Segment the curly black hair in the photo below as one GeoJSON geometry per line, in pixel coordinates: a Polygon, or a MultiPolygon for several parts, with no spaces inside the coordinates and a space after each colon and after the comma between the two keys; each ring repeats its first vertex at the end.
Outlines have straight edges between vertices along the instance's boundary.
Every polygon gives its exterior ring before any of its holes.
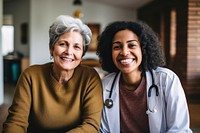
{"type": "Polygon", "coordinates": [[[164,66],[165,64],[165,60],[164,55],[161,48],[161,44],[159,39],[157,35],[152,29],[151,27],[146,24],[146,23],[141,21],[137,22],[125,21],[115,21],[117,22],[110,23],[101,34],[98,38],[97,48],[97,52],[96,53],[99,57],[101,65],[102,65],[102,69],[110,73],[113,72],[119,72],[119,70],[115,65],[112,59],[112,41],[115,34],[119,31],[128,29],[129,30],[134,32],[138,37],[141,45],[142,53],[142,62],[140,66],[140,70],[141,70],[143,74],[144,72],[149,70],[150,69],[155,69],[159,66],[164,66]]]}

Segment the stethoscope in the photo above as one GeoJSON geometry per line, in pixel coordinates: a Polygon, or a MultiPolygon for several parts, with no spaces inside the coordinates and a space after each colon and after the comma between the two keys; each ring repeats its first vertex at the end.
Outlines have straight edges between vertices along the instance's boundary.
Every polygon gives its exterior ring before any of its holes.
{"type": "MultiPolygon", "coordinates": [[[[117,77],[118,77],[119,73],[117,74],[116,74],[112,83],[111,89],[109,95],[108,99],[105,100],[104,104],[108,109],[109,107],[109,109],[113,107],[113,101],[111,97],[112,97],[112,94],[115,82],[117,77]]],[[[149,87],[148,94],[149,99],[151,97],[152,89],[155,88],[156,92],[156,96],[160,95],[159,94],[158,87],[155,83],[154,75],[153,74],[152,70],[149,70],[152,78],[152,85],[149,87]]],[[[155,110],[156,105],[155,103],[155,106],[151,109],[148,104],[148,110],[146,112],[147,114],[151,112],[152,113],[157,112],[156,108],[155,110]]]]}

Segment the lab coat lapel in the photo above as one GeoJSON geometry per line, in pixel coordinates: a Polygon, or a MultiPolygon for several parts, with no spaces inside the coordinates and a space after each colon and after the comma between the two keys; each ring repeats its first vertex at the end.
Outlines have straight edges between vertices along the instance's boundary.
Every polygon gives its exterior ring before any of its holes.
{"type": "Polygon", "coordinates": [[[149,96],[148,98],[148,93],[149,89],[152,84],[152,77],[150,73],[151,72],[146,72],[147,89],[147,108],[150,108],[152,110],[154,107],[156,110],[156,112],[152,113],[153,112],[148,112],[149,124],[150,132],[153,133],[159,133],[161,129],[159,128],[161,128],[162,118],[162,101],[161,96],[162,94],[160,88],[161,88],[158,83],[158,79],[157,74],[156,76],[154,69],[153,71],[155,83],[158,87],[159,92],[159,96],[156,96],[156,92],[154,88],[153,89],[151,93],[152,93],[150,98],[149,96]]]}
{"type": "MultiPolygon", "coordinates": [[[[120,133],[120,114],[119,110],[120,112],[119,105],[119,85],[120,73],[116,79],[113,89],[113,92],[111,98],[113,101],[113,107],[109,109],[107,107],[106,109],[106,113],[108,114],[107,116],[108,124],[110,128],[110,133],[120,133]]],[[[109,84],[110,89],[112,85],[112,84],[113,83],[109,84]]],[[[106,95],[109,96],[109,94],[106,95]]],[[[114,80],[114,75],[113,78],[114,80]]]]}

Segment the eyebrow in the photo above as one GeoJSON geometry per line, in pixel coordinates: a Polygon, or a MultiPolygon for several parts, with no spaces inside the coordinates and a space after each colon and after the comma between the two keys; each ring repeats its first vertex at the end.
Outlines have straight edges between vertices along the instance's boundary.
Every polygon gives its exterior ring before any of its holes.
{"type": "Polygon", "coordinates": [[[131,42],[135,41],[139,43],[139,41],[137,40],[130,40],[126,42],[131,42]]]}
{"type": "MultiPolygon", "coordinates": [[[[137,40],[128,40],[127,43],[131,42],[135,42],[139,43],[139,41],[137,40]]],[[[116,41],[111,44],[116,44],[114,43],[119,44],[122,42],[118,41],[116,41]]]]}

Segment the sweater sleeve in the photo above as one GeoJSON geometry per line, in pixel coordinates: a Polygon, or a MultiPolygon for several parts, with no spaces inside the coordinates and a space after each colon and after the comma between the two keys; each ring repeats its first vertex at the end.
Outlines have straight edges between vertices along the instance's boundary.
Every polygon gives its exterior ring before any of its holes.
{"type": "Polygon", "coordinates": [[[28,118],[30,110],[31,100],[30,86],[28,80],[27,75],[26,77],[25,73],[22,73],[20,77],[16,86],[16,88],[13,101],[11,106],[10,107],[8,111],[8,116],[6,120],[3,125],[3,133],[14,133],[12,132],[19,133],[24,133],[27,131],[28,123],[28,118]]]}
{"type": "Polygon", "coordinates": [[[94,73],[92,72],[89,74],[91,75],[86,82],[87,86],[87,87],[83,95],[82,101],[83,99],[82,110],[82,120],[83,118],[82,124],[71,130],[66,133],[94,133],[99,131],[100,123],[101,116],[103,103],[102,100],[102,87],[101,80],[99,77],[98,73],[94,70],[93,69],[94,73]],[[91,74],[92,73],[94,74],[91,74]]]}

